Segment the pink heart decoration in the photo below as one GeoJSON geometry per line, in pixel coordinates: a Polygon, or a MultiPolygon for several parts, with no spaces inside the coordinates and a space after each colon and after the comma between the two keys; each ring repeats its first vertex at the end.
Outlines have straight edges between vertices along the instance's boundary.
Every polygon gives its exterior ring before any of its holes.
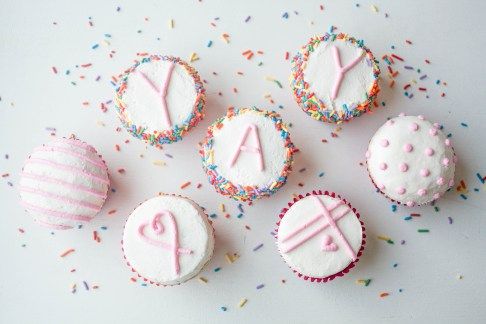
{"type": "Polygon", "coordinates": [[[333,241],[332,237],[328,235],[325,235],[322,242],[322,246],[321,247],[322,251],[331,252],[337,251],[338,247],[333,241]]]}

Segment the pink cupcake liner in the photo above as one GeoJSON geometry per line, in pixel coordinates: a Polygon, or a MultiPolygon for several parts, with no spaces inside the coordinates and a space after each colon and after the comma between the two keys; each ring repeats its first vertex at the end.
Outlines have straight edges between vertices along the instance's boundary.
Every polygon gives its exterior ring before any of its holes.
{"type": "MultiPolygon", "coordinates": [[[[147,278],[143,276],[131,265],[126,256],[123,246],[123,238],[120,243],[121,243],[121,248],[126,265],[131,269],[131,272],[136,274],[138,278],[142,279],[145,282],[158,287],[160,286],[165,287],[177,286],[182,284],[192,279],[198,275],[198,272],[192,277],[183,282],[177,284],[171,285],[165,285],[154,281],[147,278]]],[[[185,196],[174,194],[167,194],[159,193],[159,196],[172,196],[184,198],[189,200],[199,206],[196,202],[189,198],[185,196]]],[[[203,209],[204,214],[208,220],[211,226],[212,230],[213,239],[215,239],[215,232],[213,224],[211,220],[203,209]]],[[[210,262],[212,258],[214,253],[214,248],[210,257],[207,262],[203,265],[202,269],[210,262]]],[[[145,200],[140,203],[134,208],[130,214],[131,215],[135,209],[145,202],[149,199],[154,198],[152,197],[145,200]]],[[[128,218],[127,219],[123,228],[122,235],[123,235],[128,218]]]]}
{"type": "MultiPolygon", "coordinates": [[[[326,195],[331,197],[340,199],[353,211],[360,222],[362,231],[362,240],[360,248],[357,254],[357,259],[353,261],[344,269],[339,272],[329,276],[322,278],[314,277],[305,275],[292,268],[292,266],[282,257],[282,258],[289,268],[300,278],[311,281],[311,282],[324,283],[331,281],[338,277],[341,277],[348,273],[355,266],[362,254],[364,250],[366,243],[366,236],[365,227],[363,222],[358,211],[344,198],[337,194],[333,192],[318,190],[314,190],[303,195],[299,195],[292,200],[293,201],[288,202],[287,207],[283,208],[280,213],[278,222],[276,223],[277,227],[275,229],[275,239],[279,238],[278,237],[278,229],[280,225],[280,221],[285,215],[289,208],[298,201],[308,196],[313,195],[326,195]]],[[[278,246],[278,242],[276,242],[280,255],[282,256],[281,252],[278,246]]]]}

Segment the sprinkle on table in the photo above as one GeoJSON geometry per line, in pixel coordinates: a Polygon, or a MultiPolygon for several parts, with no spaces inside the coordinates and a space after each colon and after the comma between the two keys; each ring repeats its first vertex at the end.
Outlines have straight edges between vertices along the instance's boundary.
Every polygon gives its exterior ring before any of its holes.
{"type": "Polygon", "coordinates": [[[63,258],[72,253],[75,252],[75,249],[71,248],[67,250],[60,255],[61,258],[63,258]]]}
{"type": "Polygon", "coordinates": [[[381,292],[379,296],[382,298],[389,296],[390,294],[386,292],[382,292],[382,294],[381,292]]]}
{"type": "Polygon", "coordinates": [[[192,182],[188,181],[184,183],[180,186],[180,189],[184,189],[190,185],[191,183],[192,182]]]}
{"type": "Polygon", "coordinates": [[[190,56],[189,60],[191,63],[195,61],[199,60],[199,56],[194,52],[192,52],[190,56]]]}
{"type": "Polygon", "coordinates": [[[247,299],[246,298],[242,298],[244,299],[241,299],[238,305],[241,309],[247,302],[247,299]]]}
{"type": "Polygon", "coordinates": [[[429,229],[418,229],[418,233],[429,233],[430,232],[429,229]]]}
{"type": "Polygon", "coordinates": [[[378,239],[385,241],[390,244],[394,244],[394,242],[390,237],[384,236],[377,236],[378,239]]]}
{"type": "Polygon", "coordinates": [[[262,248],[264,244],[262,243],[253,248],[254,253],[256,251],[257,251],[262,248]]]}
{"type": "Polygon", "coordinates": [[[360,284],[366,286],[366,287],[369,286],[369,285],[372,280],[373,279],[359,279],[355,282],[358,284],[360,284]]]}
{"type": "Polygon", "coordinates": [[[198,279],[199,281],[206,284],[208,281],[205,277],[199,276],[198,279]]]}
{"type": "Polygon", "coordinates": [[[258,290],[263,288],[266,286],[264,284],[260,284],[256,286],[257,291],[258,290]]]}

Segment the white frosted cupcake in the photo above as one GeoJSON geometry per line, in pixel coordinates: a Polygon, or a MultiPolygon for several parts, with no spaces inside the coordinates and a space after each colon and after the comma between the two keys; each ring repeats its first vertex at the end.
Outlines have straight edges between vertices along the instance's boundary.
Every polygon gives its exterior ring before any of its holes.
{"type": "Polygon", "coordinates": [[[205,91],[197,71],[187,63],[179,58],[170,56],[153,55],[144,58],[129,69],[121,76],[116,92],[115,102],[119,117],[126,129],[134,136],[154,145],[158,146],[180,140],[192,128],[197,125],[204,115],[205,91]]]}
{"type": "Polygon", "coordinates": [[[297,197],[284,208],[279,216],[277,232],[277,243],[279,252],[287,264],[300,278],[314,282],[326,282],[345,275],[358,261],[364,249],[366,236],[364,225],[357,210],[351,206],[349,202],[332,192],[318,190],[297,197]]]}
{"type": "Polygon", "coordinates": [[[225,116],[215,121],[208,129],[207,136],[201,144],[200,153],[202,157],[203,167],[208,176],[209,181],[215,188],[218,193],[240,201],[250,201],[261,197],[270,196],[285,184],[291,169],[295,149],[286,126],[282,121],[277,113],[253,108],[242,108],[240,109],[229,109],[225,116]]]}
{"type": "Polygon", "coordinates": [[[106,199],[110,182],[106,165],[93,147],[77,139],[67,139],[61,138],[36,148],[26,161],[21,174],[19,186],[22,205],[37,223],[55,229],[68,229],[90,221],[101,209],[106,199]]]}
{"type": "Polygon", "coordinates": [[[373,107],[373,102],[380,90],[378,82],[380,72],[378,64],[370,50],[364,44],[362,40],[358,40],[344,33],[336,34],[327,34],[313,37],[301,49],[292,60],[291,88],[296,101],[303,110],[314,119],[326,122],[339,123],[346,121],[370,111],[373,107]]]}
{"type": "Polygon", "coordinates": [[[377,131],[371,139],[366,153],[368,170],[370,177],[375,185],[382,193],[393,201],[410,206],[426,204],[439,198],[454,184],[455,165],[457,161],[451,142],[443,133],[438,124],[433,124],[421,116],[406,116],[402,114],[400,116],[389,120],[381,127],[377,131]]]}
{"type": "Polygon", "coordinates": [[[123,235],[122,247],[128,266],[144,280],[157,285],[173,285],[180,284],[196,276],[212,257],[214,248],[214,231],[208,218],[201,207],[188,198],[172,195],[161,195],[143,202],[132,212],[126,222],[123,235]]]}

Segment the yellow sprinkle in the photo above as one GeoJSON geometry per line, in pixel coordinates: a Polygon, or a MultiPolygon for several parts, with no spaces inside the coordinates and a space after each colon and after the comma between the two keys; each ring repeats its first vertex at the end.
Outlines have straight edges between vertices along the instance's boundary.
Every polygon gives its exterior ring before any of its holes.
{"type": "Polygon", "coordinates": [[[270,76],[266,76],[265,79],[265,80],[270,81],[274,81],[275,79],[274,78],[270,76]]]}
{"type": "Polygon", "coordinates": [[[238,306],[241,308],[247,303],[247,299],[245,298],[244,298],[239,302],[238,306]]]}
{"type": "Polygon", "coordinates": [[[219,207],[220,207],[220,211],[224,213],[225,211],[225,206],[222,202],[219,207]]]}
{"type": "Polygon", "coordinates": [[[213,150],[210,150],[209,153],[208,162],[209,164],[213,164],[213,150]]]}
{"type": "Polygon", "coordinates": [[[239,255],[236,253],[232,254],[232,255],[228,253],[227,254],[226,252],[225,257],[228,263],[232,264],[233,263],[239,258],[239,255]]]}
{"type": "Polygon", "coordinates": [[[377,6],[375,5],[371,5],[371,8],[374,12],[378,12],[379,11],[377,6]]]}
{"type": "Polygon", "coordinates": [[[386,236],[377,236],[378,239],[382,240],[387,241],[391,240],[391,238],[386,236]]]}
{"type": "Polygon", "coordinates": [[[199,58],[197,54],[193,52],[192,54],[191,52],[190,61],[191,62],[193,62],[199,60],[199,58]]]}
{"type": "Polygon", "coordinates": [[[175,20],[171,19],[169,21],[169,28],[173,29],[174,27],[174,21],[175,20]]]}
{"type": "Polygon", "coordinates": [[[164,161],[160,160],[157,160],[153,161],[153,164],[157,166],[165,166],[166,164],[164,161]]]}
{"type": "Polygon", "coordinates": [[[200,276],[199,278],[198,276],[198,280],[203,283],[207,283],[209,281],[205,278],[200,276]]]}
{"type": "Polygon", "coordinates": [[[108,46],[112,44],[108,41],[106,40],[105,40],[102,41],[103,44],[108,46]]]}

